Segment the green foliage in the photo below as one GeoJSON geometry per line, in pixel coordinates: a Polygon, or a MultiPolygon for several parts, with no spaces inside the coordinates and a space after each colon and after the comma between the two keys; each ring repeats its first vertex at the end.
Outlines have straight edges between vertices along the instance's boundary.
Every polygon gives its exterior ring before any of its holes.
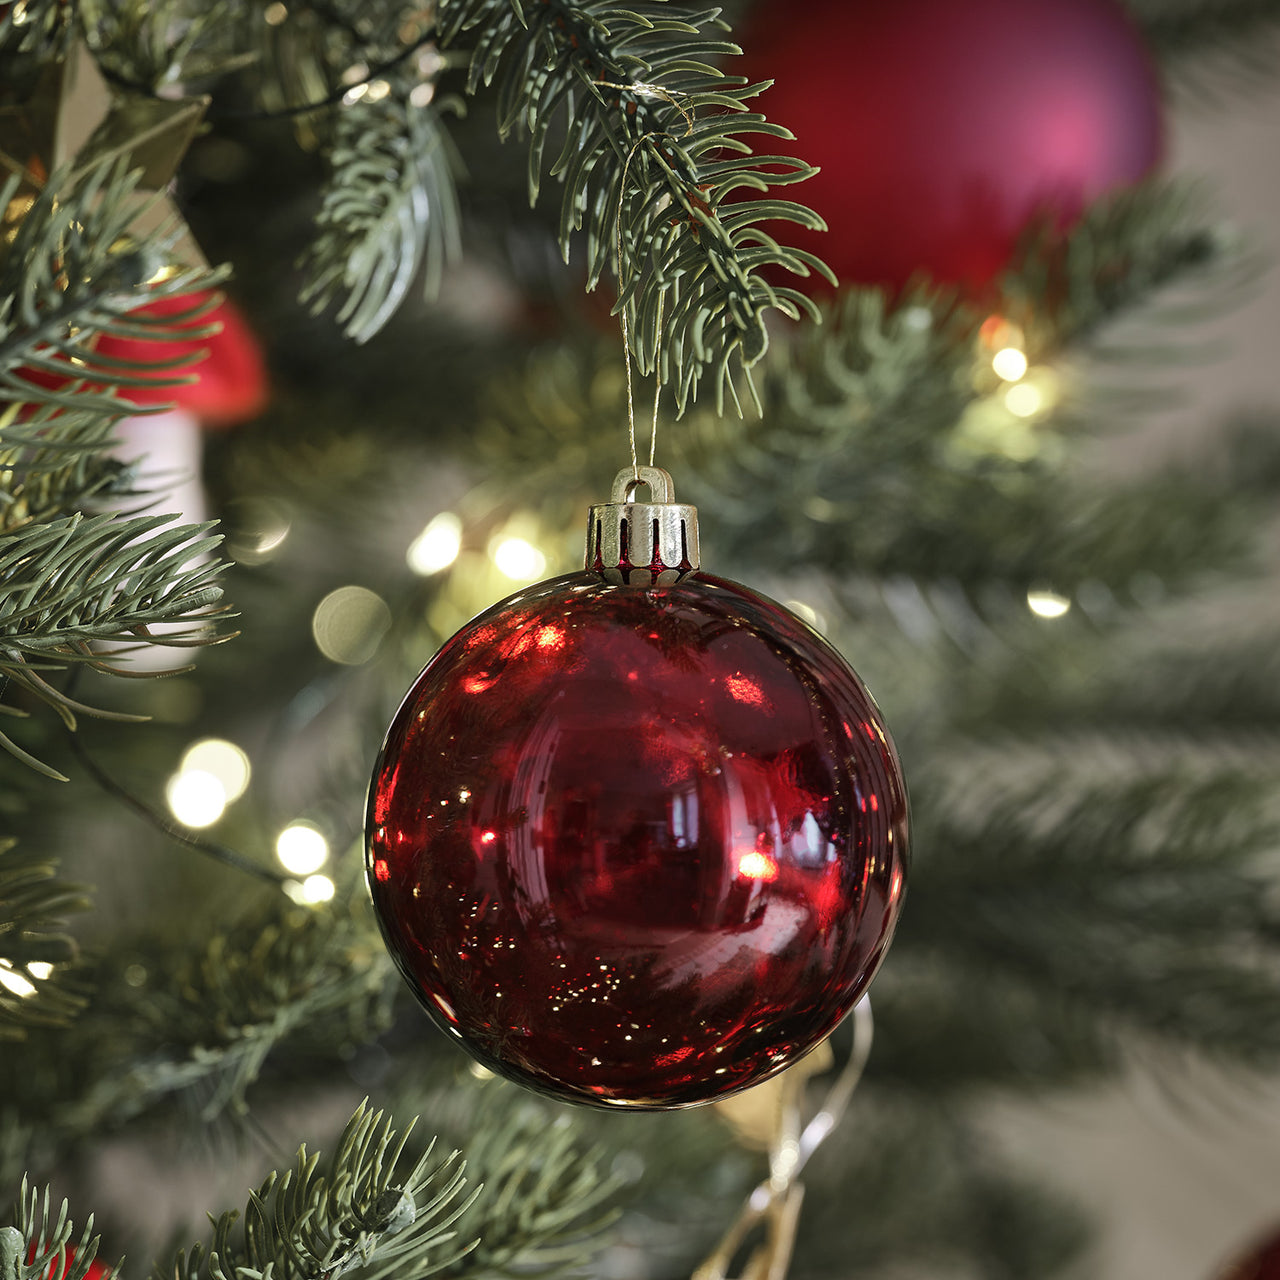
{"type": "MultiPolygon", "coordinates": [[[[46,675],[81,663],[102,671],[114,670],[93,647],[96,642],[138,639],[178,646],[213,642],[211,613],[222,596],[215,580],[224,567],[208,558],[221,539],[209,534],[212,524],[163,528],[173,517],[74,516],[0,537],[0,670],[13,685],[54,710],[69,729],[75,729],[77,713],[128,719],[135,717],[97,710],[76,700],[50,682],[46,675]],[[164,621],[186,624],[185,629],[157,638],[148,629],[164,621]]],[[[63,778],[1,733],[0,746],[50,777],[63,778]]],[[[8,707],[9,714],[26,715],[21,708],[8,707]]]]}
{"type": "Polygon", "coordinates": [[[241,1280],[247,1276],[293,1280],[340,1275],[356,1280],[383,1280],[395,1274],[430,1275],[450,1265],[474,1245],[460,1240],[455,1225],[476,1193],[468,1194],[458,1151],[433,1162],[432,1147],[408,1170],[398,1168],[410,1131],[398,1135],[390,1119],[362,1104],[347,1126],[332,1156],[326,1161],[300,1147],[294,1167],[269,1174],[256,1192],[251,1192],[243,1216],[230,1210],[214,1221],[210,1245],[180,1252],[169,1272],[157,1272],[154,1280],[241,1280]]]}
{"type": "Polygon", "coordinates": [[[211,921],[175,954],[173,937],[156,938],[136,951],[145,974],[137,987],[122,983],[117,972],[92,1015],[98,1033],[114,1026],[118,1051],[103,1056],[82,1086],[81,1110],[85,1121],[116,1123],[177,1092],[199,1098],[198,1111],[208,1121],[226,1110],[245,1111],[247,1090],[261,1073],[269,1055],[289,1040],[295,1052],[329,1056],[351,1045],[368,1042],[388,1024],[393,987],[390,962],[364,914],[345,909],[296,907],[283,894],[275,894],[236,920],[211,921]]]}
{"type": "Polygon", "coordinates": [[[916,863],[911,902],[877,1007],[883,1033],[876,1068],[883,1078],[936,1090],[945,1086],[933,1072],[945,1051],[950,1088],[987,1074],[1010,1080],[1088,1074],[1113,1066],[1120,1042],[1149,1039],[1231,1061],[1264,1065],[1280,1055],[1280,993],[1273,976],[1279,916],[1258,859],[1276,846],[1279,830],[1267,782],[1220,769],[1122,767],[1123,747],[1086,739],[1066,742],[1025,780],[983,783],[980,762],[957,769],[953,796],[940,795],[917,775],[916,863]],[[1116,775],[1110,782],[1089,781],[1104,770],[1116,775]]]}
{"type": "MultiPolygon", "coordinates": [[[[12,399],[30,406],[55,405],[65,409],[119,415],[136,411],[113,394],[110,388],[142,384],[177,385],[194,379],[184,371],[200,357],[189,353],[143,361],[104,356],[93,349],[101,335],[130,340],[199,339],[215,331],[198,323],[217,300],[201,301],[163,318],[137,310],[146,304],[208,286],[216,277],[204,269],[174,269],[169,255],[178,230],[171,226],[143,244],[131,231],[145,200],[138,192],[140,173],[121,160],[100,162],[81,174],[54,174],[34,199],[0,261],[0,384],[12,399]],[[40,374],[53,383],[35,381],[40,374]]],[[[0,188],[0,204],[7,205],[20,189],[16,175],[0,188]]]]}
{"type": "Polygon", "coordinates": [[[618,1215],[610,1206],[619,1189],[618,1181],[601,1173],[601,1151],[584,1149],[575,1127],[564,1114],[551,1121],[543,1109],[509,1097],[498,1105],[474,1128],[466,1147],[469,1171],[483,1186],[458,1224],[462,1238],[476,1238],[475,1249],[446,1269],[449,1276],[484,1277],[536,1277],[578,1272],[601,1246],[602,1234],[618,1215]]]}
{"type": "MultiPolygon", "coordinates": [[[[95,1259],[99,1241],[93,1234],[93,1216],[89,1217],[79,1239],[73,1243],[74,1228],[68,1214],[68,1204],[64,1199],[56,1216],[51,1211],[50,1191],[46,1186],[43,1196],[34,1188],[29,1188],[24,1177],[17,1206],[16,1226],[0,1229],[0,1277],[9,1280],[83,1280],[95,1259]]],[[[101,1280],[112,1280],[116,1273],[114,1268],[106,1268],[101,1280]]]]}
{"type": "Polygon", "coordinates": [[[346,293],[336,315],[350,338],[362,343],[380,331],[399,307],[414,280],[424,271],[427,296],[435,295],[444,266],[459,254],[458,210],[451,169],[453,156],[435,104],[417,103],[414,94],[420,79],[397,68],[379,81],[381,98],[369,93],[339,113],[328,158],[333,170],[317,218],[318,236],[301,260],[308,277],[300,298],[318,312],[346,293]]]}
{"type": "Polygon", "coordinates": [[[84,999],[68,969],[77,960],[77,944],[63,930],[67,914],[88,909],[89,901],[82,887],[57,879],[57,864],[9,841],[0,843],[0,1041],[22,1039],[29,1027],[62,1025],[71,1020],[83,1007],[84,999]]]}
{"type": "Polygon", "coordinates": [[[233,0],[167,0],[164,5],[119,4],[109,0],[77,0],[76,15],[105,70],[135,88],[156,91],[176,80],[195,81],[224,72],[237,63],[234,40],[240,6],[233,0]]]}
{"type": "Polygon", "coordinates": [[[1130,0],[1141,25],[1144,40],[1176,87],[1188,89],[1197,96],[1220,99],[1229,91],[1267,83],[1274,74],[1280,46],[1280,5],[1274,0],[1130,0]]]}
{"type": "Polygon", "coordinates": [[[809,1164],[805,1181],[809,1188],[791,1274],[800,1280],[837,1275],[880,1277],[902,1268],[904,1274],[975,1275],[1003,1280],[1041,1280],[1060,1275],[1065,1264],[1077,1258],[1090,1236],[1083,1214],[1060,1196],[1004,1166],[989,1148],[979,1124],[952,1108],[904,1096],[890,1086],[861,1087],[846,1124],[857,1141],[829,1140],[809,1164]],[[849,1189],[842,1195],[825,1195],[826,1186],[849,1189]]]}
{"type": "Polygon", "coordinates": [[[576,232],[585,230],[589,288],[611,269],[632,322],[633,344],[642,369],[659,368],[682,410],[706,372],[714,378],[718,405],[727,391],[736,401],[735,371],[755,364],[769,347],[765,313],[775,308],[794,318],[815,310],[803,292],[765,281],[763,269],[781,266],[802,277],[826,269],[811,253],[784,247],[759,225],[779,220],[821,228],[820,218],[799,204],[767,195],[770,187],[803,181],[813,168],[781,155],[754,156],[742,133],[789,138],[790,134],[743,105],[764,88],[724,74],[713,63],[739,50],[718,35],[724,29],[716,9],[689,11],[652,0],[624,9],[607,0],[529,4],[504,0],[449,0],[441,6],[441,36],[449,44],[470,31],[477,36],[471,64],[470,90],[499,79],[499,128],[504,137],[518,130],[529,133],[529,194],[536,199],[544,175],[544,157],[560,147],[548,171],[563,182],[559,240],[567,259],[576,232]]]}

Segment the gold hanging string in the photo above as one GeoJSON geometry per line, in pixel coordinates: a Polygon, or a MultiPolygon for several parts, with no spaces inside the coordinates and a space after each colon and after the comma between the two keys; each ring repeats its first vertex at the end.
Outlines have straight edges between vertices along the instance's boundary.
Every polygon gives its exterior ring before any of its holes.
{"type": "Polygon", "coordinates": [[[874,1035],[870,999],[864,996],[854,1008],[854,1043],[850,1059],[828,1091],[819,1110],[807,1125],[802,1125],[802,1106],[806,1075],[801,1062],[778,1077],[780,1089],[769,1149],[769,1176],[750,1193],[738,1216],[712,1251],[693,1274],[693,1280],[728,1280],[730,1265],[753,1229],[764,1223],[765,1239],[745,1260],[739,1280],[785,1280],[795,1242],[804,1188],[798,1177],[816,1149],[839,1124],[846,1111],[865,1068],[874,1035]]]}
{"type": "MultiPolygon", "coordinates": [[[[627,180],[633,160],[646,141],[666,136],[663,131],[649,131],[637,137],[628,150],[620,177],[617,212],[615,222],[615,247],[620,297],[624,287],[624,265],[622,220],[627,191],[627,180]]],[[[600,86],[660,99],[671,105],[681,114],[686,126],[686,137],[693,133],[694,115],[687,105],[687,96],[673,92],[660,85],[643,82],[622,83],[606,81],[596,81],[600,86]]],[[[624,362],[627,397],[628,431],[633,477],[638,485],[639,478],[633,388],[633,375],[630,348],[630,326],[626,306],[623,302],[620,318],[624,349],[624,362]]],[[[658,304],[654,354],[655,389],[648,465],[654,466],[661,386],[660,360],[663,300],[660,294],[658,304]]]]}

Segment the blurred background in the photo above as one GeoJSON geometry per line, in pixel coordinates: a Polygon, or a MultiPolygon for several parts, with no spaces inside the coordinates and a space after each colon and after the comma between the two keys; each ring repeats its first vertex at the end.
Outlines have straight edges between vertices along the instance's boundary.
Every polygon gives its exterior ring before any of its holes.
{"type": "MultiPolygon", "coordinates": [[[[327,1253],[297,1224],[259,1248],[228,1226],[222,1255],[244,1271],[305,1276],[586,1274],[620,1280],[712,1275],[703,1262],[765,1170],[778,1093],[762,1088],[753,1107],[635,1116],[568,1108],[491,1077],[432,1028],[388,959],[364,885],[364,792],[386,724],[423,663],[469,617],[523,585],[581,567],[583,516],[630,458],[616,274],[630,282],[638,433],[647,450],[655,365],[664,380],[655,455],[701,512],[704,566],[783,601],[845,653],[879,700],[900,749],[912,798],[914,864],[899,934],[874,988],[876,1043],[850,1110],[812,1159],[795,1240],[743,1251],[730,1275],[1253,1280],[1280,1275],[1280,982],[1277,497],[1280,480],[1280,163],[1280,8],[1228,0],[920,0],[734,4],[727,11],[742,58],[692,5],[640,5],[694,29],[635,28],[603,3],[485,3],[36,3],[0,5],[0,148],[5,188],[0,615],[7,739],[1,802],[15,843],[0,852],[0,1180],[49,1183],[129,1274],[193,1241],[302,1144],[329,1152],[361,1097],[462,1154],[482,1190],[457,1227],[483,1244],[465,1258],[368,1204],[359,1256],[327,1253]],[[713,68],[777,85],[744,105],[795,131],[794,143],[744,127],[761,167],[689,122],[720,117],[713,68]],[[136,567],[118,558],[155,512],[219,522],[220,547],[181,532],[136,567]],[[772,192],[814,207],[830,232],[750,202],[806,162],[822,173],[772,192]],[[756,258],[723,230],[739,214],[775,235],[756,258]],[[566,133],[582,163],[551,171],[566,133]],[[496,74],[467,77],[477,47],[496,74]],[[796,247],[834,267],[836,287],[796,247]]],[[[799,1088],[806,1116],[854,1050],[848,1025],[833,1036],[834,1068],[799,1088]]],[[[17,1280],[47,1276],[29,1214],[18,1217],[17,1280]]],[[[158,1270],[213,1279],[212,1262],[186,1255],[158,1270]]],[[[343,1148],[333,1174],[367,1172],[366,1155],[343,1148]]]]}

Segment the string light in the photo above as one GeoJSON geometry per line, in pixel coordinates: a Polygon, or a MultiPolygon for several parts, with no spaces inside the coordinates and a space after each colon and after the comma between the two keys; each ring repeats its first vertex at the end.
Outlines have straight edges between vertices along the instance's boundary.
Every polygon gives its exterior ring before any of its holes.
{"type": "Polygon", "coordinates": [[[1032,590],[1027,593],[1027,604],[1031,611],[1041,618],[1054,619],[1064,616],[1071,609],[1071,602],[1069,598],[1048,590],[1032,590]]]}
{"type": "Polygon", "coordinates": [[[784,602],[784,606],[798,616],[812,627],[820,631],[824,630],[826,625],[825,617],[810,605],[800,600],[791,599],[784,602]]]}
{"type": "Polygon", "coordinates": [[[229,804],[240,798],[247,789],[251,774],[250,762],[245,752],[233,743],[222,739],[208,738],[193,743],[182,757],[179,773],[198,771],[212,775],[222,786],[225,804],[229,804]]]}
{"type": "Polygon", "coordinates": [[[218,777],[203,769],[182,768],[171,777],[166,787],[166,801],[173,816],[184,825],[193,828],[203,828],[213,825],[222,817],[228,802],[226,790],[218,777]]]}
{"type": "Polygon", "coordinates": [[[1004,397],[1005,404],[1009,411],[1019,418],[1032,418],[1043,406],[1043,397],[1041,391],[1033,384],[1026,382],[1020,382],[1006,390],[1004,397]]]}
{"type": "Polygon", "coordinates": [[[328,843],[323,834],[313,825],[304,821],[296,821],[285,827],[277,837],[276,846],[277,857],[283,867],[292,874],[309,877],[327,862],[330,852],[328,843]]]}
{"type": "Polygon", "coordinates": [[[515,581],[532,581],[542,576],[546,568],[546,559],[542,552],[522,537],[509,536],[495,541],[490,552],[491,558],[501,573],[515,581]]]}
{"type": "Polygon", "coordinates": [[[293,901],[301,905],[314,905],[331,900],[335,894],[335,883],[327,876],[320,874],[313,874],[300,881],[289,881],[284,886],[284,890],[293,901]]]}
{"type": "Polygon", "coordinates": [[[406,554],[406,561],[411,571],[421,576],[430,576],[450,566],[458,558],[462,541],[462,523],[458,516],[450,512],[442,512],[432,519],[410,545],[406,554]]]}
{"type": "Polygon", "coordinates": [[[27,998],[35,994],[36,988],[27,978],[15,971],[7,960],[0,958],[0,985],[7,989],[13,994],[21,998],[27,998]]]}
{"type": "Polygon", "coordinates": [[[1027,356],[1016,347],[1008,346],[996,351],[992,358],[992,367],[996,374],[1005,381],[1016,382],[1026,374],[1028,367],[1027,356]]]}
{"type": "Polygon", "coordinates": [[[391,612],[385,601],[373,591],[360,586],[348,585],[336,589],[323,598],[313,614],[312,631],[316,645],[324,656],[335,663],[356,666],[369,661],[374,655],[392,621],[391,612]]]}

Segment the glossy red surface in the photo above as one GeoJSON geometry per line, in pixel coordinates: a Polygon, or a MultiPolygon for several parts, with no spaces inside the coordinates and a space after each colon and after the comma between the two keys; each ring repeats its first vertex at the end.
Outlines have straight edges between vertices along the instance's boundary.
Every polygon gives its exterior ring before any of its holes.
{"type": "Polygon", "coordinates": [[[786,227],[786,243],[813,251],[831,265],[845,286],[874,283],[899,288],[915,273],[980,287],[1007,266],[1019,235],[1037,213],[1060,225],[1074,221],[1088,202],[1146,176],[1159,161],[1163,147],[1163,108],[1158,75],[1134,21],[1120,0],[810,0],[760,0],[739,35],[746,55],[731,72],[775,83],[751,106],[797,135],[787,152],[819,167],[819,174],[785,193],[823,216],[829,234],[786,227]]]}
{"type": "Polygon", "coordinates": [[[367,878],[390,953],[435,1020],[490,1068],[544,1092],[592,1105],[660,1108],[710,1101],[773,1076],[830,1032],[860,996],[884,954],[901,902],[907,854],[906,796],[896,758],[877,708],[850,667],[823,639],[783,608],[735,584],[700,575],[665,589],[611,586],[583,572],[541,584],[498,604],[455,635],[424,670],[393,721],[375,771],[368,810],[367,878]]]}

